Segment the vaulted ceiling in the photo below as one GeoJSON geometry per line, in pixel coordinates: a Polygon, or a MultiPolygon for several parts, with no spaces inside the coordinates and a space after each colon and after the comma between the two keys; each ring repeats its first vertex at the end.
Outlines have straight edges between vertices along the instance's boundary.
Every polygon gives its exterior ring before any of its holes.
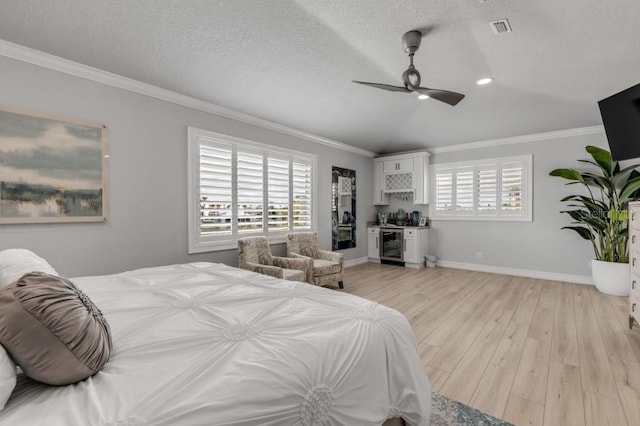
{"type": "Polygon", "coordinates": [[[596,101],[640,82],[640,2],[628,0],[401,0],[225,0],[66,0],[62,1],[0,0],[0,38],[51,54],[378,153],[404,151],[602,124],[596,101]],[[401,34],[416,29],[425,33],[414,63],[422,75],[422,85],[464,93],[467,97],[455,107],[431,99],[419,100],[415,94],[389,92],[352,83],[358,80],[400,85],[409,60],[402,47],[401,34]],[[513,32],[496,35],[489,22],[507,18],[513,32]],[[489,76],[494,82],[478,87],[476,79],[489,76]]]}

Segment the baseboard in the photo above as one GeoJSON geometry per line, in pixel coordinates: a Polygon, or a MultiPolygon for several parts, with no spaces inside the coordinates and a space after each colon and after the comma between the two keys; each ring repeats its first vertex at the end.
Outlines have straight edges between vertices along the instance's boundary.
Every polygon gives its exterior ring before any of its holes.
{"type": "Polygon", "coordinates": [[[344,267],[347,268],[367,263],[368,262],[368,258],[367,257],[363,257],[363,258],[352,259],[344,261],[344,267]]]}
{"type": "Polygon", "coordinates": [[[525,277],[549,280],[566,282],[589,285],[594,285],[591,277],[587,276],[549,272],[496,266],[475,264],[448,261],[444,260],[437,260],[437,266],[442,267],[492,273],[525,277]]]}

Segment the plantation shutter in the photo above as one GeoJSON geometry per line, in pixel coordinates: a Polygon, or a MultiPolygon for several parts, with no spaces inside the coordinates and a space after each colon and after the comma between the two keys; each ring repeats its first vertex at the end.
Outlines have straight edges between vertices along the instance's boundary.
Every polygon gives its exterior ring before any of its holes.
{"type": "Polygon", "coordinates": [[[436,171],[436,176],[435,180],[436,184],[436,212],[443,214],[450,214],[453,210],[453,171],[450,169],[442,169],[436,171]]]}
{"type": "Polygon", "coordinates": [[[477,212],[481,215],[493,215],[497,214],[498,196],[497,165],[485,165],[487,166],[482,166],[477,169],[477,212]]]}
{"type": "Polygon", "coordinates": [[[262,155],[252,153],[248,152],[238,151],[236,164],[237,188],[237,215],[238,233],[245,233],[253,231],[260,231],[263,226],[263,159],[262,155]]]}
{"type": "Polygon", "coordinates": [[[519,156],[451,163],[438,164],[434,166],[434,184],[435,200],[432,210],[433,217],[451,220],[489,220],[530,221],[532,217],[531,154],[519,156]]]}
{"type": "Polygon", "coordinates": [[[315,222],[314,187],[316,156],[290,150],[189,127],[189,174],[188,178],[189,220],[189,253],[237,248],[237,240],[246,236],[266,236],[271,243],[281,243],[285,241],[287,232],[294,230],[313,230],[315,222]]]}
{"type": "Polygon", "coordinates": [[[312,229],[312,163],[295,160],[292,163],[292,192],[293,214],[293,230],[308,230],[312,229]]]}
{"type": "Polygon", "coordinates": [[[473,214],[474,208],[474,168],[465,168],[463,169],[458,169],[455,174],[456,178],[455,187],[455,201],[456,199],[455,207],[456,213],[462,215],[469,215],[473,214]]]}
{"type": "Polygon", "coordinates": [[[289,161],[268,157],[268,164],[268,229],[276,229],[289,230],[289,197],[290,193],[289,176],[289,161]]]}
{"type": "Polygon", "coordinates": [[[232,231],[232,163],[232,150],[231,146],[220,145],[215,147],[201,144],[199,151],[199,166],[200,178],[199,182],[200,206],[200,233],[204,235],[229,235],[232,231]]]}
{"type": "Polygon", "coordinates": [[[523,192],[524,166],[522,161],[503,163],[501,170],[501,215],[518,215],[522,214],[523,208],[523,192]]]}

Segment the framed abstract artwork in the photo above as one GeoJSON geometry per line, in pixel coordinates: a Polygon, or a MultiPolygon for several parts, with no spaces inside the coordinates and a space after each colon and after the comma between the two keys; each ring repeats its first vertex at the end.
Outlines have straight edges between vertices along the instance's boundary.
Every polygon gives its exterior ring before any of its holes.
{"type": "Polygon", "coordinates": [[[107,198],[108,155],[106,129],[103,125],[76,121],[4,108],[0,107],[0,224],[80,222],[101,222],[106,220],[107,198]]]}

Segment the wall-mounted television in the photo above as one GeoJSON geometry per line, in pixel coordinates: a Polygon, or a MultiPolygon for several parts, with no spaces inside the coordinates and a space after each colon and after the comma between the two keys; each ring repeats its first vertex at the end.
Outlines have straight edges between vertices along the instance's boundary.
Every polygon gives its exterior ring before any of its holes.
{"type": "Polygon", "coordinates": [[[640,84],[638,84],[604,99],[598,102],[599,107],[609,145],[613,159],[618,161],[640,157],[640,84]]]}

